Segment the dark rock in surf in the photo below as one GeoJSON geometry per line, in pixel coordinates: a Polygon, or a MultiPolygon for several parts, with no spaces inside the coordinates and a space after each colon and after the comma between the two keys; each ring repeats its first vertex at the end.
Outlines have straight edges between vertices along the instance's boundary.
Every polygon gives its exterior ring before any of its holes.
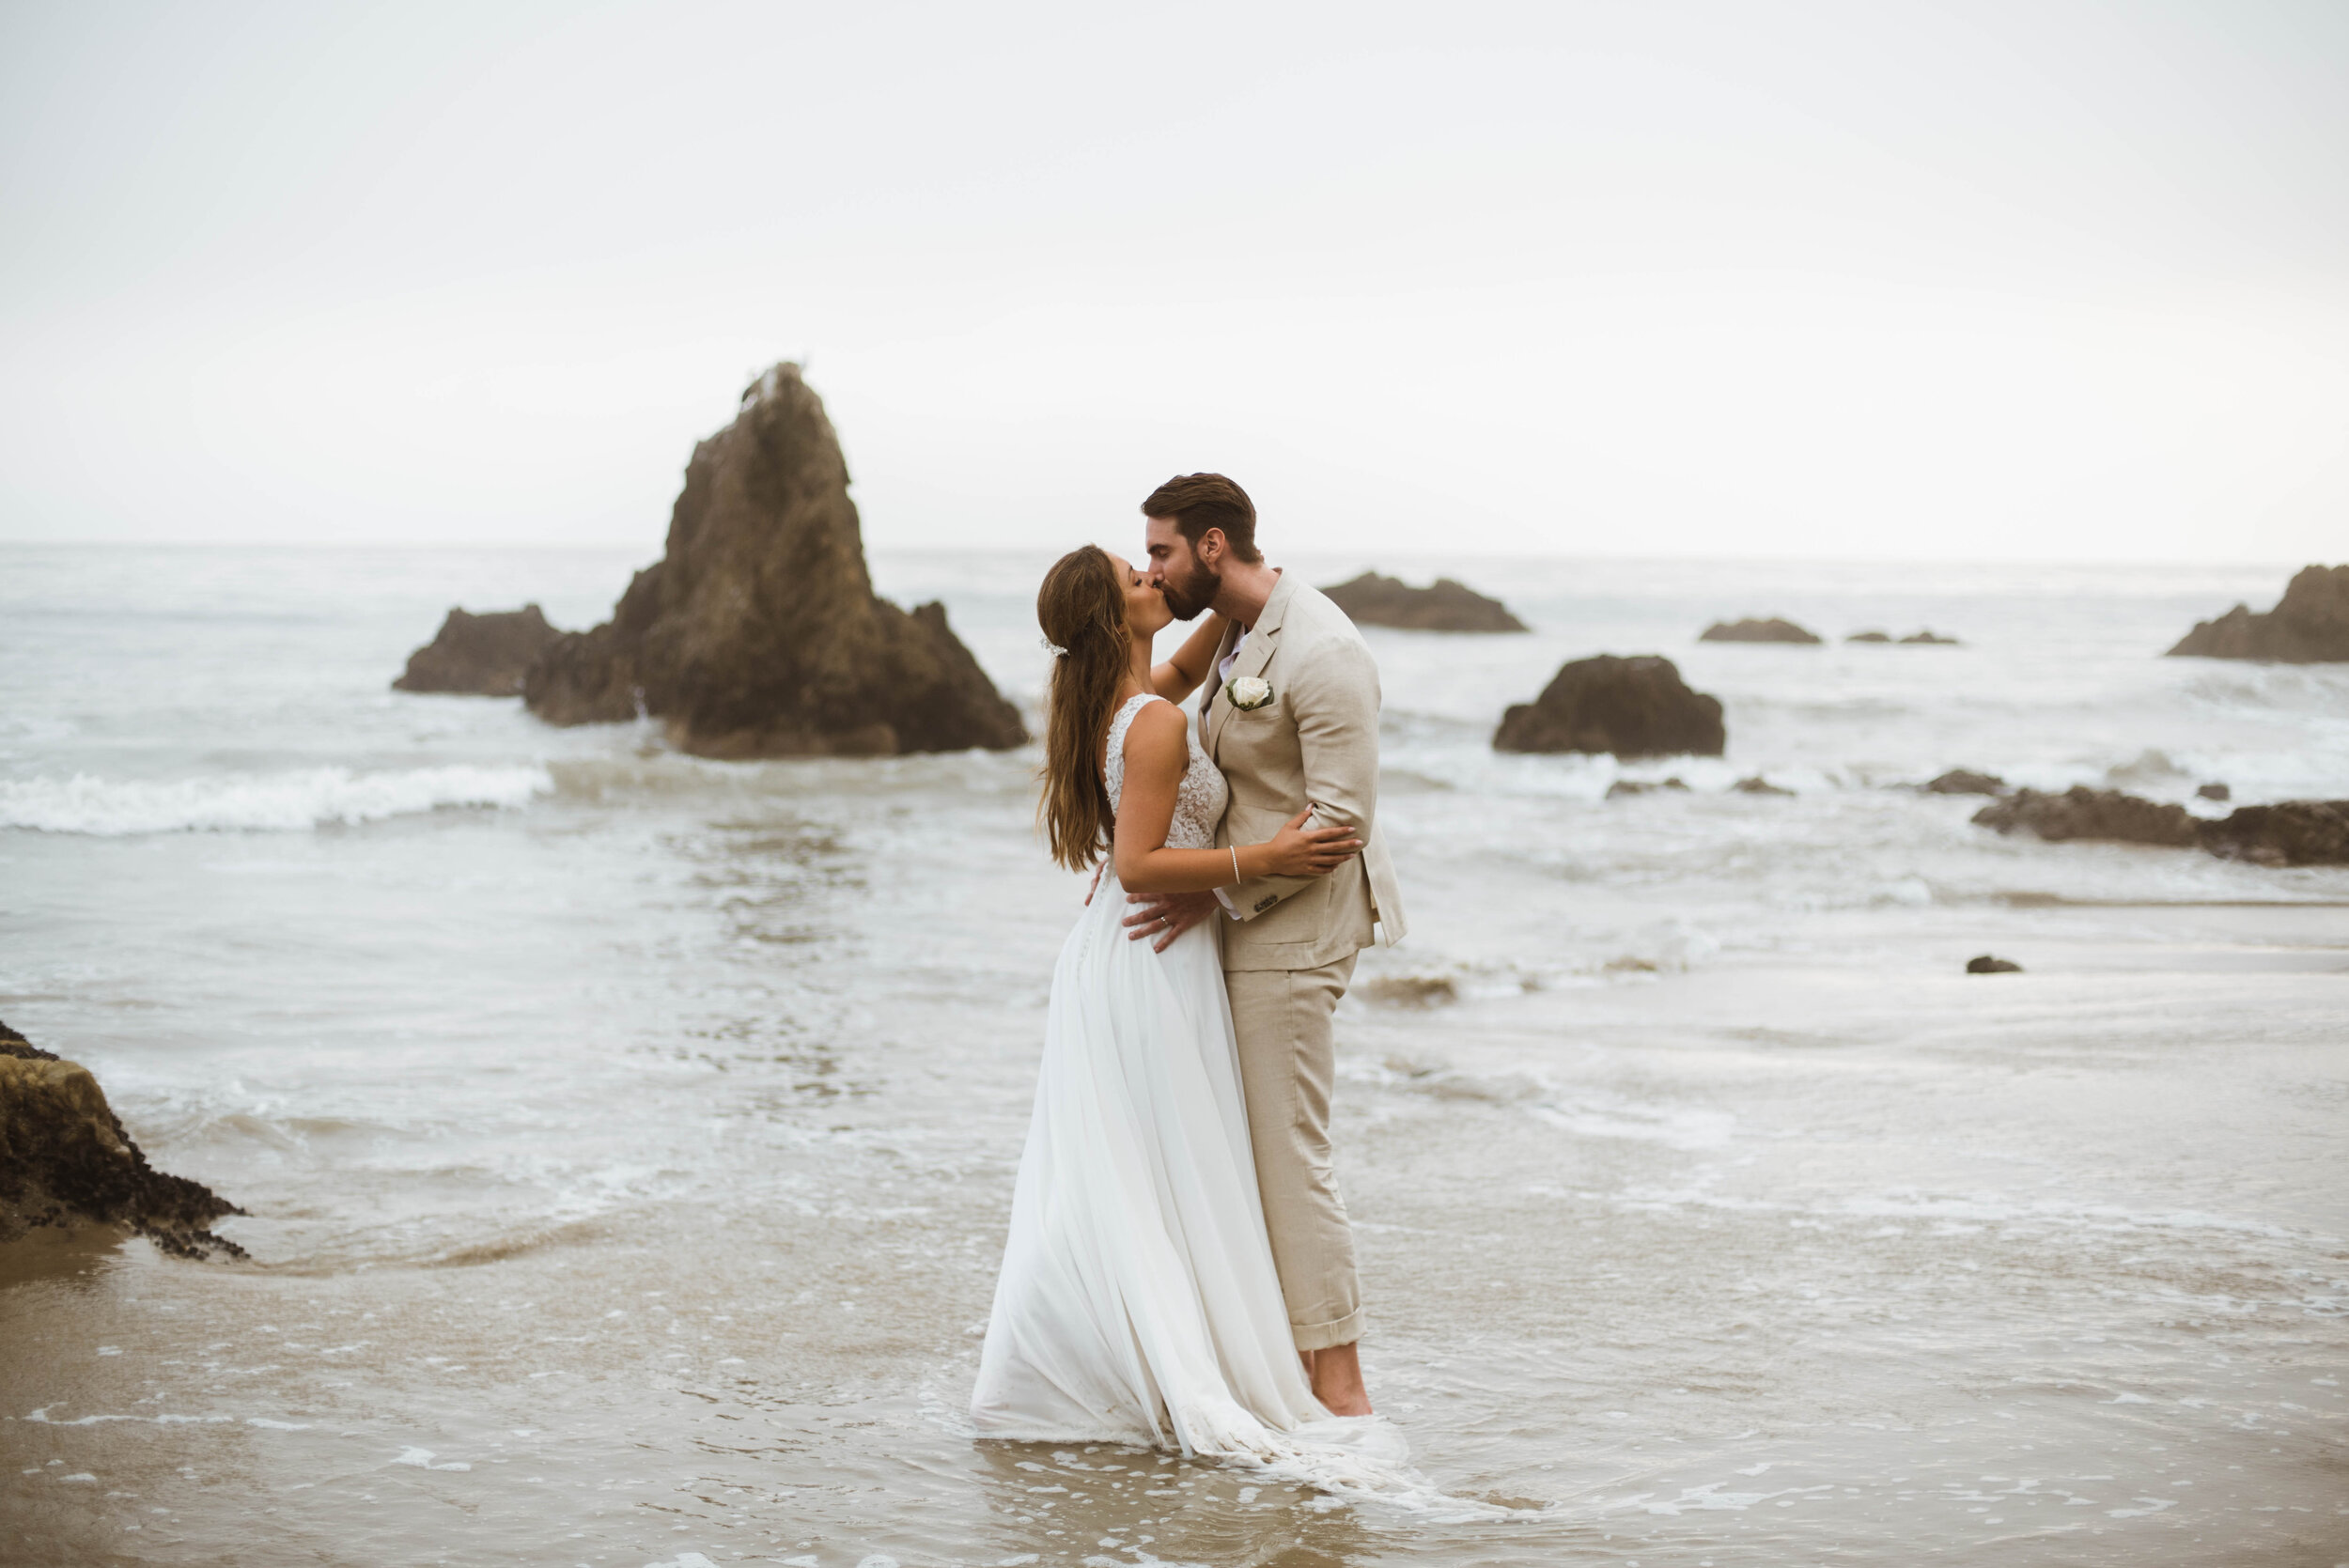
{"type": "Polygon", "coordinates": [[[1953,637],[1946,637],[1936,634],[1928,629],[1900,639],[1900,645],[1936,645],[1953,646],[1960,645],[1960,640],[1953,637]]]}
{"type": "Polygon", "coordinates": [[[2022,966],[2015,962],[1989,955],[1981,955],[1968,961],[1965,971],[1970,974],[1984,974],[2022,972],[2022,966]]]}
{"type": "Polygon", "coordinates": [[[2200,824],[2201,846],[2215,855],[2268,866],[2349,864],[2349,800],[2301,800],[2238,808],[2222,820],[2200,824]]]}
{"type": "Polygon", "coordinates": [[[2197,798],[2218,802],[2226,802],[2231,800],[2231,787],[2225,783],[2214,782],[2201,784],[2196,791],[2197,798]]]}
{"type": "Polygon", "coordinates": [[[205,1228],[222,1217],[245,1212],[197,1182],[156,1172],[116,1117],[94,1078],[86,1068],[32,1046],[14,1031],[0,1024],[0,1242],[15,1241],[35,1230],[93,1224],[118,1227],[146,1236],[173,1255],[204,1259],[217,1250],[242,1258],[244,1250],[205,1228]]]}
{"type": "Polygon", "coordinates": [[[2349,564],[2331,567],[2312,564],[2293,577],[2278,605],[2269,613],[2256,613],[2241,603],[2217,620],[2200,623],[2169,652],[2170,657],[2190,656],[2290,662],[2349,661],[2349,564]]]}
{"type": "Polygon", "coordinates": [[[1937,794],[1999,796],[2009,788],[2001,777],[1957,768],[1939,775],[1921,787],[1925,792],[1937,794]]]}
{"type": "Polygon", "coordinates": [[[1394,975],[1373,978],[1361,990],[1368,1000],[1397,1007],[1425,1009],[1451,1004],[1458,1000],[1458,988],[1454,979],[1448,976],[1394,975]]]}
{"type": "Polygon", "coordinates": [[[1019,717],[949,629],[942,604],[928,603],[909,613],[872,593],[846,464],[822,404],[794,364],[779,364],[746,389],[735,421],[697,445],[674,508],[663,559],[636,574],[607,624],[560,638],[531,671],[524,692],[531,710],[554,724],[627,721],[641,712],[664,721],[673,745],[704,756],[871,755],[1015,747],[1026,738],[1019,717]]]}
{"type": "Polygon", "coordinates": [[[2023,829],[2048,842],[2084,840],[2139,844],[2171,847],[2193,847],[2199,841],[2200,824],[2182,806],[2148,800],[2113,790],[2095,790],[2077,784],[2061,795],[2024,789],[1984,807],[1970,820],[2006,834],[2023,829]]]}
{"type": "Polygon", "coordinates": [[[1867,630],[1848,635],[1845,639],[1846,643],[1885,644],[1892,643],[1893,639],[1887,633],[1880,630],[1867,630]]]}
{"type": "Polygon", "coordinates": [[[1983,809],[1971,820],[2006,833],[2022,827],[2051,842],[2078,839],[2201,848],[2217,857],[2268,866],[2349,864],[2349,800],[2302,800],[2239,807],[2220,821],[2197,820],[2181,806],[2147,800],[2118,792],[2077,786],[2060,796],[2025,789],[1983,809]]]}
{"type": "Polygon", "coordinates": [[[547,622],[535,602],[519,611],[475,614],[452,607],[433,641],[412,653],[404,673],[391,683],[394,689],[416,692],[520,696],[529,669],[562,633],[547,622]]]}
{"type": "Polygon", "coordinates": [[[1823,641],[1819,636],[1794,623],[1781,618],[1746,618],[1734,623],[1717,622],[1701,634],[1699,640],[1706,642],[1763,643],[1799,644],[1817,644],[1823,641]]]}
{"type": "Polygon", "coordinates": [[[1499,600],[1484,596],[1450,578],[1438,578],[1430,588],[1413,588],[1398,580],[1371,571],[1321,591],[1357,624],[1422,630],[1477,633],[1526,632],[1529,629],[1499,600]]]}
{"type": "Polygon", "coordinates": [[[1521,753],[1610,753],[1621,757],[1680,754],[1720,755],[1726,744],[1719,700],[1688,689],[1671,660],[1657,655],[1626,659],[1604,655],[1565,663],[1534,703],[1509,706],[1492,740],[1496,751],[1521,753]]]}
{"type": "Polygon", "coordinates": [[[1617,779],[1610,784],[1606,793],[1606,799],[1632,797],[1652,793],[1688,792],[1689,786],[1676,776],[1656,783],[1617,779]]]}
{"type": "Polygon", "coordinates": [[[1736,792],[1750,795],[1794,796],[1795,791],[1770,784],[1760,774],[1737,781],[1734,787],[1736,792]]]}

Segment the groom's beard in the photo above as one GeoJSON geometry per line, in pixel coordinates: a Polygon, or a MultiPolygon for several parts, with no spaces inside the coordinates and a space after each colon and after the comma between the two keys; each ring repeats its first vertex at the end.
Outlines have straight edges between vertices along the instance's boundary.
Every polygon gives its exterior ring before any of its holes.
{"type": "Polygon", "coordinates": [[[1164,576],[1160,584],[1165,602],[1176,619],[1187,622],[1196,618],[1210,607],[1221,585],[1220,577],[1201,567],[1180,577],[1171,573],[1164,576]]]}

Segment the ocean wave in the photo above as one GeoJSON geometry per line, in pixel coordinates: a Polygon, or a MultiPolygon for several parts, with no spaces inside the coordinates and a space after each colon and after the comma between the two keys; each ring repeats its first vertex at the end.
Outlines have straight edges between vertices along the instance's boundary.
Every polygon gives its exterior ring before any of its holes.
{"type": "Polygon", "coordinates": [[[336,767],[263,774],[224,774],[168,781],[119,781],[77,774],[66,779],[0,780],[0,828],[106,836],[197,831],[305,831],[321,826],[357,824],[450,807],[520,808],[555,786],[545,768],[457,765],[366,774],[336,767]]]}

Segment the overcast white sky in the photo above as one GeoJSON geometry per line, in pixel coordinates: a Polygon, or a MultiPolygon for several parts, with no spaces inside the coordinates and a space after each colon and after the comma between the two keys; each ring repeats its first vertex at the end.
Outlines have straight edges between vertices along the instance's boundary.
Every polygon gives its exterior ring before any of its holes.
{"type": "Polygon", "coordinates": [[[1165,8],[739,4],[98,4],[0,8],[0,538],[622,544],[656,554],[685,459],[765,363],[804,356],[842,433],[872,545],[1052,544],[1123,534],[1140,496],[1174,471],[1221,468],[1257,495],[1268,541],[1318,551],[2298,560],[2349,558],[2349,4],[2306,3],[1673,3],[1165,8]]]}

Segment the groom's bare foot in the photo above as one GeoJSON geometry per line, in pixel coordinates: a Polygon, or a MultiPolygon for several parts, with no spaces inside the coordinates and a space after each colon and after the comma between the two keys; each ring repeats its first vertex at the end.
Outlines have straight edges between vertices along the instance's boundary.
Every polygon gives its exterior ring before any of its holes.
{"type": "Polygon", "coordinates": [[[1361,1372],[1357,1344],[1351,1343],[1306,1353],[1315,1396],[1335,1417],[1369,1416],[1373,1410],[1361,1372]]]}

